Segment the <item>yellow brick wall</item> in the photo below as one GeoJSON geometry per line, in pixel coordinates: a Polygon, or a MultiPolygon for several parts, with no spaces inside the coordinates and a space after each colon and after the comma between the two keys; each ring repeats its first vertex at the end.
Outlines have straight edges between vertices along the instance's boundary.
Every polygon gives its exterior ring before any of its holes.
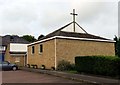
{"type": "Polygon", "coordinates": [[[44,42],[36,44],[35,44],[31,46],[28,46],[28,64],[34,64],[38,65],[39,68],[41,65],[45,65],[47,69],[50,69],[51,67],[55,67],[55,53],[56,55],[56,65],[57,65],[59,61],[64,60],[68,61],[72,63],[75,63],[75,57],[78,56],[89,56],[96,55],[94,56],[99,55],[109,56],[113,56],[115,55],[114,44],[115,43],[101,42],[89,41],[73,40],[59,39],[55,39],[57,40],[53,39],[55,40],[51,40],[44,42]],[[39,47],[41,43],[43,46],[43,54],[39,53],[39,47]],[[32,46],[34,46],[35,46],[35,52],[36,53],[32,54],[32,46]],[[55,45],[56,47],[56,52],[55,49],[55,45]],[[56,42],[56,44],[54,43],[56,42]]]}
{"type": "Polygon", "coordinates": [[[28,60],[28,64],[34,64],[38,65],[39,69],[41,66],[41,65],[45,65],[46,68],[50,69],[52,69],[50,68],[55,66],[55,61],[54,63],[55,59],[55,41],[53,40],[49,40],[51,41],[45,41],[47,42],[40,43],[30,46],[28,46],[28,58],[27,56],[28,60]],[[43,52],[41,53],[39,53],[39,47],[41,43],[43,46],[43,52]],[[32,54],[32,46],[36,47],[35,48],[35,52],[36,53],[32,54]]]}
{"type": "Polygon", "coordinates": [[[19,66],[24,66],[24,56],[14,56],[10,55],[9,51],[10,53],[10,44],[9,46],[8,44],[7,49],[5,53],[5,61],[9,61],[11,63],[15,63],[19,66]],[[16,63],[15,61],[17,60],[15,59],[19,57],[20,59],[19,60],[21,61],[16,63]]]}
{"type": "Polygon", "coordinates": [[[10,44],[6,46],[8,47],[7,48],[5,54],[5,61],[10,61],[10,56],[9,52],[10,48],[10,44]]]}
{"type": "Polygon", "coordinates": [[[110,56],[114,56],[115,54],[114,43],[102,42],[88,41],[72,40],[61,39],[57,39],[56,42],[56,47],[57,51],[56,49],[57,62],[62,61],[60,60],[65,60],[71,62],[71,63],[75,63],[74,60],[75,62],[75,57],[78,56],[86,56],[99,55],[110,56]]]}

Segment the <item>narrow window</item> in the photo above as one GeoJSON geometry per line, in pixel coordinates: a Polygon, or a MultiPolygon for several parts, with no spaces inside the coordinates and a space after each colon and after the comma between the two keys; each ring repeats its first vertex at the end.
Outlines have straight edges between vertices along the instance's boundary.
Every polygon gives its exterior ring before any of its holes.
{"type": "Polygon", "coordinates": [[[43,45],[41,43],[40,48],[40,53],[44,52],[43,51],[43,45]]]}
{"type": "Polygon", "coordinates": [[[14,37],[12,36],[10,36],[10,41],[14,41],[14,37]]]}
{"type": "Polygon", "coordinates": [[[32,46],[32,54],[34,54],[34,46],[32,46]]]}

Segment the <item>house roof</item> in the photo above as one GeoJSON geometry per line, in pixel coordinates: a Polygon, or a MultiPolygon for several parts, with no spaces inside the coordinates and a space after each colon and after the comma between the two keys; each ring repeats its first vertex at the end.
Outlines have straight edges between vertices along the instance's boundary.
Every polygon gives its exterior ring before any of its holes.
{"type": "Polygon", "coordinates": [[[2,45],[5,45],[6,46],[10,43],[18,43],[29,44],[29,42],[22,38],[16,35],[5,35],[7,36],[2,36],[2,45]]]}
{"type": "Polygon", "coordinates": [[[72,22],[68,24],[63,27],[62,27],[59,29],[47,35],[42,38],[41,39],[41,40],[45,39],[56,36],[62,36],[69,37],[82,38],[95,39],[108,40],[110,40],[99,36],[98,36],[87,33],[80,25],[75,22],[75,23],[80,27],[78,28],[82,30],[81,34],[80,32],[76,32],[64,31],[64,29],[74,23],[72,22]]]}

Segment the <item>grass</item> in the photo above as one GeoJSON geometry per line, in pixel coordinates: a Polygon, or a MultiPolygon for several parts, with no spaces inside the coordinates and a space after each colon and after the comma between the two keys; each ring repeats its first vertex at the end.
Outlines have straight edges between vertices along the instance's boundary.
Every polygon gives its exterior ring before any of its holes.
{"type": "Polygon", "coordinates": [[[78,74],[79,73],[75,70],[71,70],[69,71],[65,71],[65,72],[74,74],[78,74]]]}
{"type": "Polygon", "coordinates": [[[120,79],[117,75],[117,77],[106,76],[102,75],[99,75],[95,74],[97,75],[93,74],[85,73],[84,72],[80,73],[75,70],[71,70],[69,71],[65,71],[65,72],[73,74],[80,74],[78,75],[82,74],[87,75],[100,77],[107,78],[116,79],[120,79]]]}

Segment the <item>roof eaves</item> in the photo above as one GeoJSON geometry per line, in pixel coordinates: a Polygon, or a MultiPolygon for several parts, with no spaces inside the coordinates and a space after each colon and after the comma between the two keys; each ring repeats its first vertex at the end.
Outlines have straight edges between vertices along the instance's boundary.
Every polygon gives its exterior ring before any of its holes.
{"type": "Polygon", "coordinates": [[[99,42],[97,41],[102,42],[106,42],[115,43],[117,41],[111,40],[106,40],[100,39],[96,39],[84,38],[71,37],[61,36],[55,36],[53,37],[52,37],[45,39],[35,42],[34,42],[30,44],[28,44],[28,46],[36,44],[41,43],[45,41],[47,41],[53,39],[59,38],[64,39],[69,39],[76,40],[80,40],[91,41],[95,41],[99,42]]]}

